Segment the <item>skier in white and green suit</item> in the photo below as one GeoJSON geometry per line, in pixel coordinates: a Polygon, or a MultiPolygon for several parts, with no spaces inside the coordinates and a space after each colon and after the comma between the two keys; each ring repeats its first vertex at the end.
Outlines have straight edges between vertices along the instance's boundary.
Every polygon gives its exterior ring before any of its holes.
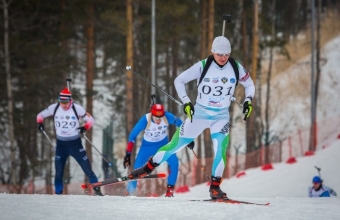
{"type": "Polygon", "coordinates": [[[182,73],[176,78],[174,83],[178,94],[184,104],[184,111],[188,117],[184,122],[177,130],[169,143],[159,149],[155,155],[142,167],[131,172],[130,178],[142,177],[151,173],[154,168],[168,159],[173,154],[184,148],[207,128],[211,129],[210,130],[214,151],[214,159],[212,167],[211,185],[209,191],[212,199],[226,198],[228,196],[220,188],[223,172],[226,165],[226,153],[229,142],[229,108],[236,86],[238,82],[244,86],[245,90],[245,98],[243,106],[243,113],[245,113],[245,119],[248,118],[252,110],[252,106],[251,102],[255,92],[255,87],[250,75],[243,66],[230,57],[231,49],[229,40],[223,36],[219,36],[214,39],[212,46],[212,55],[206,59],[198,62],[182,73]],[[185,90],[185,84],[193,80],[197,80],[197,95],[195,107],[194,107],[185,90]]]}

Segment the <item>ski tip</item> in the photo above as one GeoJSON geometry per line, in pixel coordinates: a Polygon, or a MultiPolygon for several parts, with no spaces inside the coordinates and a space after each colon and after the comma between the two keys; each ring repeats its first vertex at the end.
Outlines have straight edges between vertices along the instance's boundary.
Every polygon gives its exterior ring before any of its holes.
{"type": "Polygon", "coordinates": [[[159,179],[160,178],[164,178],[168,176],[164,173],[162,173],[158,174],[159,179]]]}
{"type": "Polygon", "coordinates": [[[86,189],[87,188],[86,184],[82,184],[81,187],[81,188],[86,189]]]}

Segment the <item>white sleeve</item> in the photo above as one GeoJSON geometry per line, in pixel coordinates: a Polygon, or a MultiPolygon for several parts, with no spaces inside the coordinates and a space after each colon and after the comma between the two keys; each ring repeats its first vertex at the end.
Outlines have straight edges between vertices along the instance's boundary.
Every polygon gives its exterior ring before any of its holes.
{"type": "Polygon", "coordinates": [[[255,86],[253,81],[250,76],[250,74],[242,65],[238,63],[239,69],[239,83],[243,85],[245,89],[245,100],[243,101],[250,101],[254,98],[255,92],[255,86]]]}
{"type": "Polygon", "coordinates": [[[183,72],[179,75],[178,75],[174,81],[174,83],[177,93],[183,104],[186,103],[191,102],[190,99],[187,94],[185,88],[185,84],[188,82],[196,79],[199,80],[202,72],[203,70],[203,66],[201,61],[199,61],[188,69],[183,72]]]}
{"type": "Polygon", "coordinates": [[[44,118],[48,117],[52,115],[53,115],[55,109],[57,105],[57,103],[53,103],[55,104],[52,104],[49,106],[44,110],[40,112],[37,116],[37,121],[38,123],[42,123],[44,118]]]}
{"type": "Polygon", "coordinates": [[[83,107],[77,104],[74,104],[76,110],[79,117],[79,118],[83,118],[85,122],[86,122],[84,126],[86,130],[87,130],[93,126],[95,122],[94,118],[88,113],[86,111],[83,107]]]}
{"type": "Polygon", "coordinates": [[[328,187],[327,187],[327,189],[329,192],[331,196],[335,196],[336,198],[337,194],[332,188],[328,187]]]}

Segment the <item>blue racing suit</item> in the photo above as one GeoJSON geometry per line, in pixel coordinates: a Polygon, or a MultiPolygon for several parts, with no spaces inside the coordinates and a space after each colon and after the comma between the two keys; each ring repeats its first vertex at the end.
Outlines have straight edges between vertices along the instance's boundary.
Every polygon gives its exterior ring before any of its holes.
{"type": "MultiPolygon", "coordinates": [[[[137,137],[141,131],[144,131],[144,134],[141,145],[134,164],[134,169],[143,166],[148,160],[152,156],[163,146],[169,142],[167,132],[168,125],[172,124],[178,127],[182,124],[182,120],[178,118],[170,112],[166,112],[160,123],[161,124],[156,124],[153,120],[151,113],[145,114],[143,117],[142,116],[134,127],[129,136],[128,143],[134,143],[131,146],[134,144],[137,137]]],[[[173,154],[166,160],[169,166],[170,170],[168,178],[168,185],[175,185],[177,179],[178,173],[178,169],[179,163],[176,154],[173,154]]],[[[130,181],[127,187],[127,193],[132,194],[136,191],[137,181],[130,181]]],[[[132,151],[132,147],[128,147],[128,151],[132,151]]]]}

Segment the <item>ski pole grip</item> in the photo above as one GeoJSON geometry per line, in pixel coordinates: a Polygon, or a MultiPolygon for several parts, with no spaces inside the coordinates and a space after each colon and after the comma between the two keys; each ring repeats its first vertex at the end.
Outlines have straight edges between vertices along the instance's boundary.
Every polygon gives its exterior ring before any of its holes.
{"type": "Polygon", "coordinates": [[[223,14],[223,20],[226,21],[230,22],[231,16],[230,14],[223,14]]]}

